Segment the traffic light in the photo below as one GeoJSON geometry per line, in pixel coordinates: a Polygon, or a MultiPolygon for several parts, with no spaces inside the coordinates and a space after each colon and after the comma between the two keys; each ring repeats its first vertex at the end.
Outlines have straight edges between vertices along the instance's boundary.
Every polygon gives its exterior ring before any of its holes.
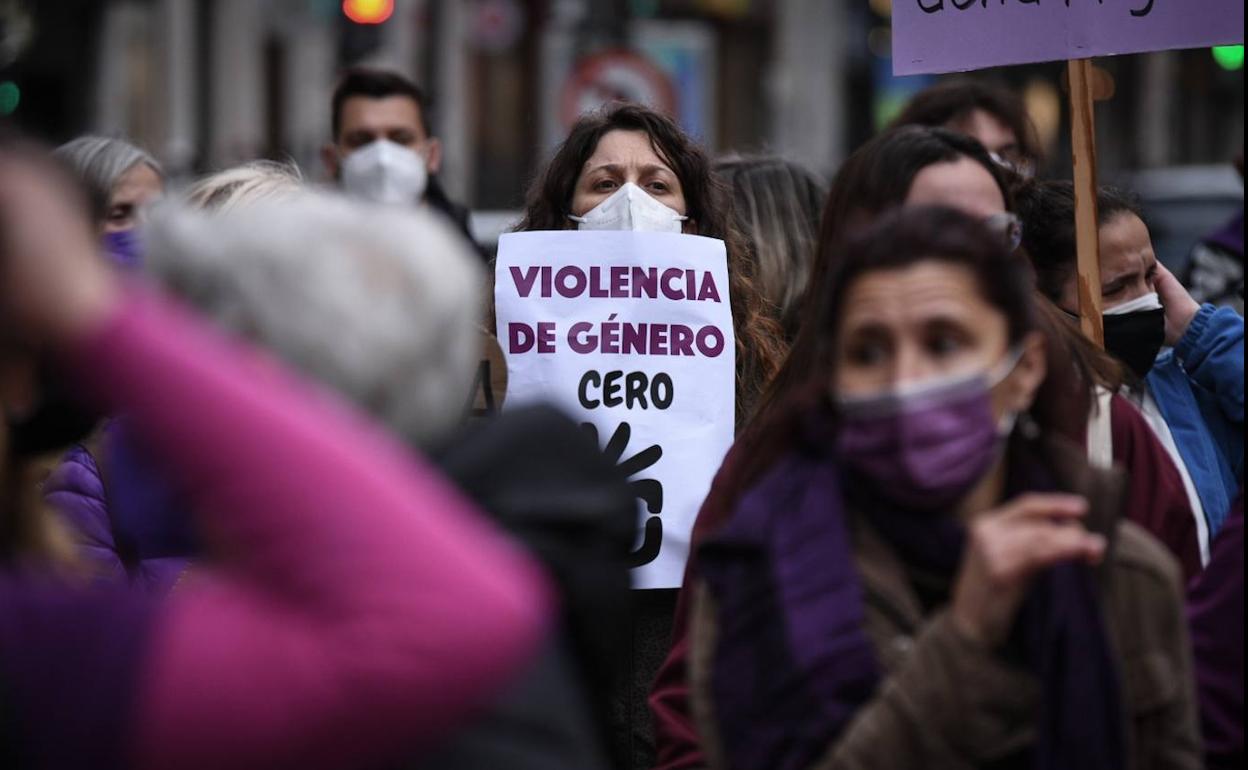
{"type": "Polygon", "coordinates": [[[1240,45],[1230,45],[1226,46],[1218,46],[1211,49],[1213,57],[1219,66],[1223,69],[1229,71],[1236,71],[1242,69],[1244,65],[1244,46],[1240,45]]]}
{"type": "Polygon", "coordinates": [[[351,21],[357,24],[370,25],[382,24],[392,16],[394,9],[394,0],[344,0],[342,6],[344,15],[351,21]]]}

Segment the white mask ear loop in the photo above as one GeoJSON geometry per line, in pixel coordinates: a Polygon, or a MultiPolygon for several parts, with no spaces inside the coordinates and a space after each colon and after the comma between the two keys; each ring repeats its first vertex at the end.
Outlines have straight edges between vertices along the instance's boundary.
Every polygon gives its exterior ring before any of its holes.
{"type": "MultiPolygon", "coordinates": [[[[1002,361],[990,371],[987,379],[989,391],[999,385],[1015,371],[1023,356],[1024,347],[1020,344],[1010,350],[1002,361]]],[[[1019,416],[1019,412],[1007,411],[1002,416],[997,425],[997,432],[999,437],[1006,438],[1012,433],[1019,416]]]]}
{"type": "Polygon", "coordinates": [[[987,373],[988,388],[994,388],[1011,375],[1017,367],[1024,354],[1024,347],[1020,344],[1009,350],[1004,358],[987,373]]]}

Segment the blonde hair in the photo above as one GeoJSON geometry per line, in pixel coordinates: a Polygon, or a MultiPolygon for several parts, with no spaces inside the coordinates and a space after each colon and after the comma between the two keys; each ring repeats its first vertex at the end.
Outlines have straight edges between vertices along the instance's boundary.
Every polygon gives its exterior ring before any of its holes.
{"type": "Polygon", "coordinates": [[[279,162],[264,160],[257,160],[211,174],[197,181],[186,193],[187,202],[195,208],[211,211],[226,212],[239,205],[246,205],[262,200],[271,200],[288,198],[304,189],[303,177],[294,162],[279,162]]]}

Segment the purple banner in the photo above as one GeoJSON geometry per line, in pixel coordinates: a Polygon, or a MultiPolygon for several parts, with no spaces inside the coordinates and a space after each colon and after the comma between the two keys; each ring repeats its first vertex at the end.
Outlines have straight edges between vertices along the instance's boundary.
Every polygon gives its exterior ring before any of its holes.
{"type": "Polygon", "coordinates": [[[1244,0],[892,0],[893,74],[902,75],[963,71],[997,66],[1163,50],[1244,43],[1244,0]]]}

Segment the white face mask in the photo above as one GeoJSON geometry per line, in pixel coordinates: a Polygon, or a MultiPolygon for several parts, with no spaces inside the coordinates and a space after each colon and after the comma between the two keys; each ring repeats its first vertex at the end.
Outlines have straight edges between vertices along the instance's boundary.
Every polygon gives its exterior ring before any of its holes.
{"type": "Polygon", "coordinates": [[[352,152],[341,160],[341,180],[343,189],[349,194],[371,202],[389,204],[414,204],[420,201],[427,187],[428,175],[425,160],[419,153],[385,139],[379,139],[352,152]]]}
{"type": "Polygon", "coordinates": [[[1123,315],[1139,311],[1145,311],[1162,309],[1164,305],[1160,302],[1159,295],[1155,292],[1150,292],[1134,299],[1123,303],[1103,311],[1103,315],[1123,315]]]}
{"type": "Polygon", "coordinates": [[[583,216],[569,215],[569,219],[578,223],[578,230],[623,230],[678,233],[682,232],[682,222],[688,218],[656,200],[635,184],[628,182],[583,216]]]}

